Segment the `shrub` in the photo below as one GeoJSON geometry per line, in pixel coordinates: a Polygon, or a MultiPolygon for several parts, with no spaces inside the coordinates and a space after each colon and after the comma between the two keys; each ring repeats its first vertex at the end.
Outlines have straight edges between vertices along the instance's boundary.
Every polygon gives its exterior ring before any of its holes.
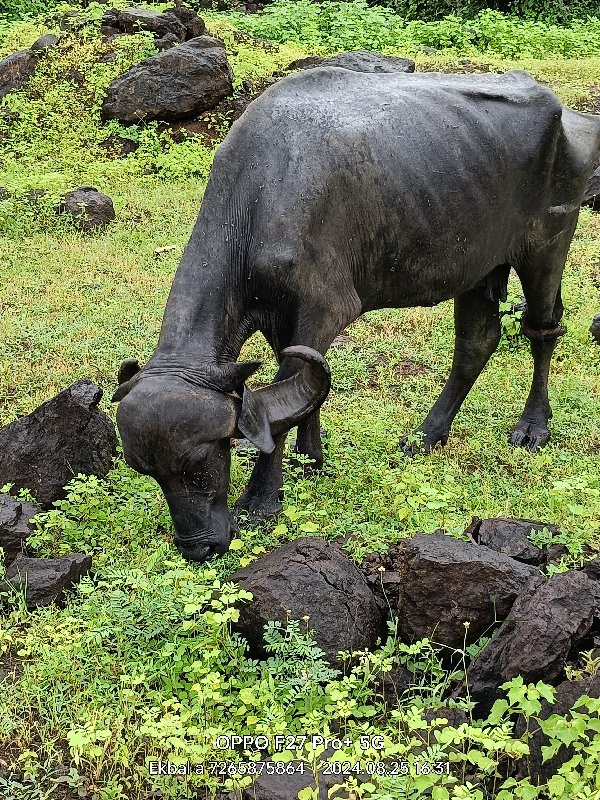
{"type": "Polygon", "coordinates": [[[490,9],[481,11],[471,19],[450,15],[435,21],[407,20],[389,8],[371,6],[364,0],[314,3],[306,0],[290,3],[285,0],[277,0],[260,15],[232,14],[237,26],[259,37],[283,43],[293,42],[302,45],[311,52],[331,53],[360,48],[384,51],[418,51],[424,48],[449,49],[466,54],[488,53],[510,58],[583,57],[600,55],[600,18],[591,18],[586,22],[574,22],[568,27],[532,20],[525,20],[490,9]]]}

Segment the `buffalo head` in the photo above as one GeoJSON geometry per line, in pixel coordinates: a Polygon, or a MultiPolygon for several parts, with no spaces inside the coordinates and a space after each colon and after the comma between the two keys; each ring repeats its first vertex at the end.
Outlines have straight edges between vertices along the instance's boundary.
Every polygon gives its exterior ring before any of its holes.
{"type": "Polygon", "coordinates": [[[159,484],[167,501],[175,529],[175,544],[187,560],[202,562],[214,554],[227,551],[236,526],[227,506],[230,466],[230,438],[243,435],[263,452],[271,453],[275,446],[273,437],[294,427],[320,407],[329,392],[330,376],[328,365],[320,354],[308,347],[294,346],[281,351],[281,357],[300,359],[305,364],[290,377],[253,391],[244,386],[244,382],[259,366],[258,362],[214,365],[205,369],[187,368],[174,362],[153,360],[142,370],[134,359],[123,362],[119,371],[119,387],[112,399],[120,402],[116,418],[127,463],[140,473],[151,475],[159,484]]]}

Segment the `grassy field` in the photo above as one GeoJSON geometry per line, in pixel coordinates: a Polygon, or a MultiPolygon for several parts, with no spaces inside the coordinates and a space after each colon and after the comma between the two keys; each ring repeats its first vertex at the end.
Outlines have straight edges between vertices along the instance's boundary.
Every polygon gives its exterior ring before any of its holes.
{"type": "MultiPolygon", "coordinates": [[[[413,533],[441,528],[458,535],[474,516],[515,515],[558,523],[569,552],[561,568],[579,565],[600,547],[600,352],[586,330],[600,307],[600,216],[583,209],[563,282],[567,333],[557,347],[549,388],[554,413],[551,443],[538,455],[508,447],[507,433],[520,415],[529,387],[532,365],[526,341],[507,334],[456,420],[447,448],[407,461],[396,452],[398,438],[418,424],[441,389],[450,365],[453,338],[451,306],[370,313],[353,325],[330,353],[334,388],[322,412],[329,439],[326,473],[306,479],[287,463],[284,515],[266,526],[242,530],[239,548],[203,568],[184,563],[172,546],[169,517],[156,485],[119,462],[106,480],[74,479],[69,497],[48,513],[32,544],[40,556],[80,550],[94,555],[94,577],[86,579],[64,608],[27,612],[20,598],[8,598],[9,610],[0,623],[0,796],[5,800],[42,800],[47,797],[87,797],[101,800],[200,797],[217,789],[216,777],[150,780],[144,766],[150,755],[204,761],[218,732],[266,732],[339,729],[350,732],[384,732],[390,753],[410,755],[418,732],[426,736],[431,755],[451,756],[458,770],[446,781],[421,777],[390,788],[382,778],[349,798],[418,798],[433,787],[433,799],[492,797],[502,780],[493,777],[496,767],[523,751],[508,724],[520,701],[483,735],[475,722],[451,739],[423,718],[424,709],[436,703],[449,678],[429,642],[408,649],[393,638],[346,675],[331,675],[307,635],[296,632],[265,665],[245,658],[244,643],[229,632],[241,594],[227,579],[232,572],[278,542],[309,533],[343,540],[355,560],[413,533]],[[373,690],[378,673],[396,663],[410,664],[416,680],[404,706],[389,713],[373,690]]],[[[47,58],[25,92],[10,95],[0,111],[2,167],[0,182],[10,193],[0,204],[0,338],[0,421],[7,424],[79,377],[91,377],[107,391],[102,408],[114,416],[109,399],[120,360],[133,354],[144,362],[154,348],[171,279],[197,213],[216,142],[197,137],[178,144],[154,125],[129,129],[99,123],[98,107],[110,79],[153,50],[151,40],[142,34],[121,39],[115,63],[97,63],[106,48],[92,24],[47,58]],[[84,237],[51,211],[58,196],[77,185],[93,185],[113,197],[118,217],[105,232],[84,237]],[[113,160],[97,145],[110,134],[126,134],[142,143],[134,156],[113,160]],[[68,71],[76,66],[84,85],[76,88],[68,71]],[[31,203],[28,192],[44,188],[48,194],[31,203]]],[[[493,53],[427,52],[414,48],[418,70],[529,70],[576,109],[599,110],[600,59],[507,59],[493,53]]],[[[245,79],[255,86],[309,50],[296,43],[263,44],[235,33],[235,17],[210,14],[209,29],[225,39],[239,89],[245,79]]],[[[36,20],[5,29],[0,56],[30,44],[49,24],[36,20]]],[[[546,797],[600,797],[592,775],[554,789],[546,797]]],[[[253,337],[242,356],[265,359],[256,381],[273,375],[274,360],[262,338],[253,337]]],[[[231,499],[236,499],[249,475],[249,463],[234,456],[231,499]]],[[[526,787],[506,788],[504,798],[539,796],[526,787]]],[[[520,300],[519,283],[511,281],[510,300],[520,300]]]]}

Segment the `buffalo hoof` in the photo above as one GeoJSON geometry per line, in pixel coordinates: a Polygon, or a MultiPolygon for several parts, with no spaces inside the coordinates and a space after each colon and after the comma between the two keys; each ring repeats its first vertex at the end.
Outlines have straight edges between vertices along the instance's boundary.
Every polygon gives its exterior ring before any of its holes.
{"type": "Polygon", "coordinates": [[[244,493],[235,504],[235,512],[236,516],[245,513],[255,521],[266,519],[279,515],[283,509],[282,503],[276,498],[265,498],[244,493]]]}
{"type": "Polygon", "coordinates": [[[522,447],[534,452],[544,446],[548,441],[550,437],[550,433],[547,427],[543,424],[520,421],[510,435],[510,443],[514,446],[522,447]]]}
{"type": "Polygon", "coordinates": [[[398,448],[405,456],[412,457],[418,454],[429,454],[437,445],[444,446],[447,442],[449,433],[425,433],[422,431],[417,431],[412,434],[407,435],[402,438],[399,443],[398,448]]]}

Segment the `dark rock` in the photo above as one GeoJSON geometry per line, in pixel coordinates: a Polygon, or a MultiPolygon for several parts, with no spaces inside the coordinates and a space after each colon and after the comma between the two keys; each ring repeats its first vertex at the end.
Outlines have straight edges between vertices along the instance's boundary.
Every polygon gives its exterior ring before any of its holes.
{"type": "Polygon", "coordinates": [[[354,71],[370,73],[379,73],[398,72],[411,73],[415,71],[415,62],[410,59],[388,56],[383,56],[377,53],[360,50],[356,50],[329,57],[308,57],[291,62],[286,70],[297,70],[312,69],[322,67],[339,67],[354,71]]]}
{"type": "Polygon", "coordinates": [[[77,227],[84,232],[90,232],[104,227],[115,218],[115,212],[111,198],[101,193],[95,187],[81,187],[68,193],[56,208],[57,213],[70,215],[77,227]]]}
{"type": "Polygon", "coordinates": [[[233,575],[231,579],[253,594],[253,600],[242,607],[236,629],[247,638],[251,653],[259,657],[265,656],[263,633],[264,625],[270,620],[286,621],[288,617],[301,620],[305,616],[309,617],[309,626],[314,632],[315,640],[332,663],[338,664],[338,652],[373,649],[382,631],[382,615],[373,595],[360,572],[346,557],[336,544],[317,538],[303,538],[286,544],[233,575]]]}
{"type": "Polygon", "coordinates": [[[125,157],[136,151],[139,147],[139,142],[133,140],[126,137],[115,135],[111,135],[99,143],[99,147],[110,153],[114,153],[120,157],[125,157]]]}
{"type": "Polygon", "coordinates": [[[233,91],[231,70],[228,64],[224,46],[218,40],[208,36],[202,36],[144,60],[127,71],[110,85],[102,107],[103,119],[117,119],[126,123],[133,123],[142,120],[157,120],[174,121],[195,116],[216,106],[218,102],[233,91]]]}
{"type": "Polygon", "coordinates": [[[18,555],[6,572],[5,581],[14,588],[21,590],[25,589],[28,609],[48,605],[63,598],[64,591],[73,587],[90,570],[92,562],[91,557],[83,554],[75,553],[63,557],[54,559],[38,558],[29,558],[22,555],[18,555]]]}
{"type": "Polygon", "coordinates": [[[462,648],[466,639],[467,644],[475,641],[497,621],[506,618],[516,597],[535,570],[491,549],[442,534],[419,534],[402,544],[395,568],[399,587],[398,606],[398,629],[403,641],[413,642],[426,637],[454,649],[462,648]]]}
{"type": "Polygon", "coordinates": [[[194,9],[182,6],[165,9],[164,13],[168,13],[176,17],[184,26],[186,30],[186,40],[196,38],[206,33],[206,26],[204,20],[200,17],[194,9]]]}
{"type": "Polygon", "coordinates": [[[59,37],[51,33],[45,34],[38,38],[31,46],[30,50],[38,54],[40,54],[56,46],[59,42],[59,37]]]}
{"type": "Polygon", "coordinates": [[[23,88],[34,73],[37,62],[35,55],[28,50],[24,50],[13,53],[0,61],[0,100],[9,93],[23,88]]]}
{"type": "Polygon", "coordinates": [[[584,573],[575,571],[555,575],[548,579],[539,577],[530,579],[519,595],[509,615],[492,640],[472,663],[468,671],[469,695],[477,703],[476,712],[483,718],[499,695],[499,685],[519,675],[528,683],[540,680],[551,683],[560,678],[569,652],[589,631],[593,623],[594,611],[593,583],[584,573]]]}
{"type": "Polygon", "coordinates": [[[532,543],[528,537],[531,532],[546,529],[553,535],[560,533],[557,525],[532,520],[512,518],[499,518],[483,520],[476,518],[465,532],[469,535],[478,543],[521,562],[540,567],[546,565],[549,559],[566,553],[566,549],[563,545],[540,548],[532,543]]]}
{"type": "Polygon", "coordinates": [[[114,9],[105,10],[102,18],[101,25],[102,33],[107,36],[112,36],[120,34],[131,34],[149,30],[158,39],[162,39],[167,36],[173,36],[175,43],[184,41],[187,33],[185,25],[172,13],[160,13],[144,9],[136,8],[114,9]]]}
{"type": "Polygon", "coordinates": [[[72,82],[75,86],[82,87],[85,83],[85,77],[81,71],[75,68],[70,68],[62,76],[63,80],[72,82]]]}
{"type": "Polygon", "coordinates": [[[28,488],[39,503],[46,506],[65,496],[64,486],[78,473],[103,477],[110,471],[117,443],[114,424],[107,415],[97,409],[103,391],[89,380],[80,380],[37,408],[30,414],[20,418],[0,429],[0,484],[12,483],[15,489],[28,488]]]}
{"type": "Polygon", "coordinates": [[[376,693],[381,696],[388,708],[397,708],[401,703],[406,690],[410,687],[413,682],[413,676],[406,667],[393,667],[389,672],[381,673],[376,685],[376,693]]]}
{"type": "Polygon", "coordinates": [[[582,201],[582,205],[589,205],[595,210],[600,210],[600,166],[598,166],[589,179],[582,201]]]}
{"type": "MultiPolygon", "coordinates": [[[[524,772],[530,775],[531,782],[535,785],[546,783],[549,779],[557,773],[559,768],[574,755],[573,748],[563,744],[556,754],[544,763],[542,749],[550,744],[550,740],[535,723],[530,724],[530,735],[529,742],[530,752],[527,765],[523,765],[524,772]]],[[[588,676],[580,680],[564,681],[557,687],[555,701],[552,705],[545,700],[541,701],[542,708],[538,717],[543,720],[547,719],[554,714],[564,716],[568,719],[572,716],[568,713],[579,698],[585,695],[596,699],[600,698],[600,673],[593,676],[588,676]]],[[[520,720],[516,727],[516,735],[521,736],[525,731],[525,720],[520,720]]]]}
{"type": "Polygon", "coordinates": [[[5,565],[9,565],[19,554],[24,553],[27,540],[32,532],[31,519],[43,509],[29,502],[19,502],[9,495],[0,493],[0,547],[3,551],[5,565]]]}
{"type": "Polygon", "coordinates": [[[596,343],[600,345],[600,314],[596,314],[593,319],[592,324],[589,329],[592,336],[596,343]]]}
{"type": "Polygon", "coordinates": [[[581,570],[591,579],[600,582],[600,558],[596,558],[587,562],[581,570]]]}
{"type": "Polygon", "coordinates": [[[181,42],[179,38],[173,34],[167,34],[154,42],[157,49],[162,52],[171,48],[175,46],[181,42]]]}
{"type": "MultiPolygon", "coordinates": [[[[469,717],[467,713],[458,707],[439,707],[441,708],[426,709],[423,716],[426,721],[430,723],[434,720],[446,719],[450,727],[457,728],[463,724],[469,723],[469,717]]],[[[430,736],[429,732],[425,735],[430,736]]]]}

